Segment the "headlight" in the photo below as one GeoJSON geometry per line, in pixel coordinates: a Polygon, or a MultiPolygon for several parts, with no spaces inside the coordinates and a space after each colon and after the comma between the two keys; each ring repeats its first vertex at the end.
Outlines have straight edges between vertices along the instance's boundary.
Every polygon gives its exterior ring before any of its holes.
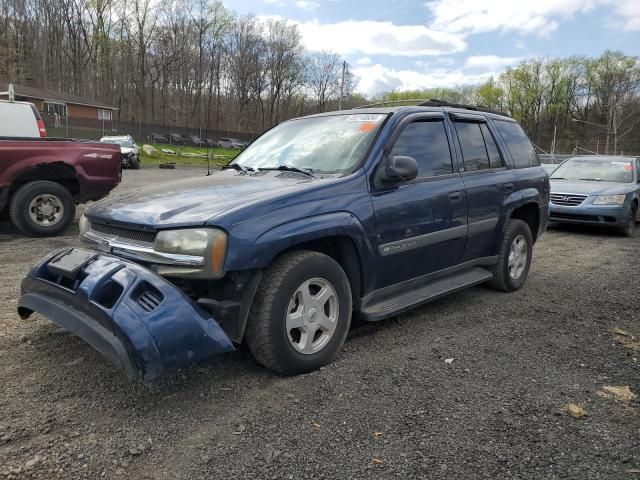
{"type": "Polygon", "coordinates": [[[209,234],[209,230],[191,229],[184,230],[162,231],[157,234],[154,246],[154,250],[167,253],[183,254],[188,255],[204,255],[208,246],[209,234]]]}
{"type": "Polygon", "coordinates": [[[84,214],[80,217],[79,224],[79,232],[80,236],[81,236],[90,229],[90,222],[86,217],[84,214]]]}
{"type": "Polygon", "coordinates": [[[218,274],[222,273],[227,249],[227,234],[223,231],[216,229],[183,229],[181,230],[173,230],[161,231],[157,234],[154,245],[154,250],[160,252],[176,254],[193,255],[204,257],[212,272],[218,274]]]}
{"type": "Polygon", "coordinates": [[[596,196],[593,203],[598,205],[609,204],[624,204],[626,195],[610,195],[596,196]]]}

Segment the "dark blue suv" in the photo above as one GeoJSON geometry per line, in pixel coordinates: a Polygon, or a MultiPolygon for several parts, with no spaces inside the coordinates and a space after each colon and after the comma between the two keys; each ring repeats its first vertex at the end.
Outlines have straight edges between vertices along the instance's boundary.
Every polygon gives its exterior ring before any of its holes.
{"type": "Polygon", "coordinates": [[[518,290],[529,273],[533,245],[545,229],[548,215],[549,181],[526,134],[512,118],[483,108],[428,102],[419,106],[362,109],[321,114],[284,122],[261,136],[224,169],[206,177],[176,181],[107,198],[88,209],[79,226],[88,249],[62,249],[47,256],[23,281],[19,312],[24,318],[36,310],[75,333],[132,375],[149,382],[166,372],[234,348],[244,340],[258,362],[280,373],[293,374],[313,370],[331,361],[342,348],[354,313],[366,321],[381,320],[461,289],[485,282],[502,291],[518,290]]]}

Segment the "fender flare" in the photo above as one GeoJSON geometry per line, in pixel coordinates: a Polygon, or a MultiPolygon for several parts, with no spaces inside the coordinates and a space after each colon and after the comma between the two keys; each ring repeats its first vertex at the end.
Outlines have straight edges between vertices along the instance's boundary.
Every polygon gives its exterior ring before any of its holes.
{"type": "Polygon", "coordinates": [[[354,243],[360,258],[361,269],[373,258],[374,252],[364,226],[356,216],[349,212],[339,211],[298,219],[278,225],[266,231],[254,239],[235,239],[228,252],[224,270],[231,271],[266,268],[277,255],[299,244],[311,241],[334,236],[342,236],[349,237],[354,243]],[[256,252],[249,260],[243,252],[250,251],[256,252]]]}

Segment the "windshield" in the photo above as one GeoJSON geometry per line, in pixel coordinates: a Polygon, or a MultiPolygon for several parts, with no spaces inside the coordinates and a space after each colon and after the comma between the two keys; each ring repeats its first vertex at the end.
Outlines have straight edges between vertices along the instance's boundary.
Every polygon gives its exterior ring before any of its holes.
{"type": "Polygon", "coordinates": [[[101,141],[102,143],[106,143],[118,145],[122,147],[132,147],[132,145],[130,141],[126,139],[102,139],[101,141]]]}
{"type": "Polygon", "coordinates": [[[554,179],[579,180],[601,181],[623,183],[631,183],[633,180],[633,167],[631,161],[627,160],[618,160],[604,159],[600,160],[588,159],[570,159],[558,167],[549,178],[554,179]]]}
{"type": "Polygon", "coordinates": [[[270,130],[250,145],[233,163],[252,169],[276,169],[283,166],[292,167],[313,172],[326,173],[344,173],[352,171],[361,160],[386,115],[382,114],[341,114],[339,115],[305,118],[286,122],[270,130]]]}

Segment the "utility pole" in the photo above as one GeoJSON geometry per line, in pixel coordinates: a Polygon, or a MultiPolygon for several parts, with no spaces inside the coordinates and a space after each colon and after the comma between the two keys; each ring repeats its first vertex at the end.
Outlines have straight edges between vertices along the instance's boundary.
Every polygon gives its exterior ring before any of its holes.
{"type": "Polygon", "coordinates": [[[346,70],[347,62],[343,60],[343,64],[341,82],[340,94],[339,103],[339,110],[342,110],[343,104],[344,94],[345,82],[346,70]]]}
{"type": "Polygon", "coordinates": [[[605,155],[609,155],[609,147],[611,131],[611,127],[613,111],[613,106],[612,103],[609,107],[609,112],[607,122],[607,127],[606,125],[607,131],[605,149],[605,155]]]}

